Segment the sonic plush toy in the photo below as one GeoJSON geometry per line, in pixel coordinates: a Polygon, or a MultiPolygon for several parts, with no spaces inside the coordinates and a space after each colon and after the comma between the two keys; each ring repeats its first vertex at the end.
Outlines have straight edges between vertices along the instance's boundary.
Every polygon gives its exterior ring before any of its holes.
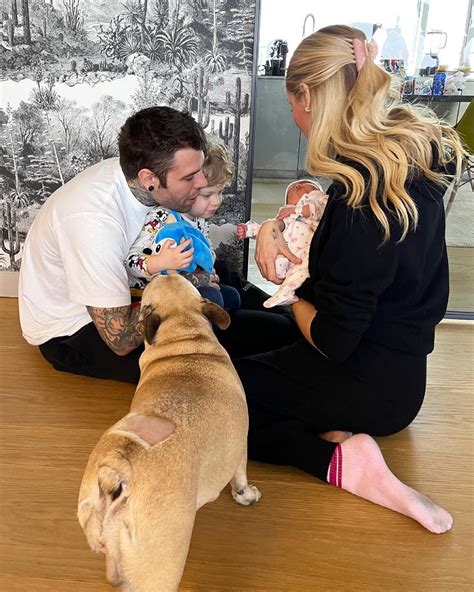
{"type": "Polygon", "coordinates": [[[154,242],[154,252],[158,255],[163,244],[168,240],[172,240],[175,246],[179,245],[182,239],[192,239],[191,245],[194,249],[193,260],[187,268],[179,270],[181,272],[193,272],[198,266],[210,274],[213,268],[214,262],[210,245],[205,236],[188,222],[177,212],[171,210],[170,213],[175,217],[176,221],[164,225],[156,234],[154,242]]]}

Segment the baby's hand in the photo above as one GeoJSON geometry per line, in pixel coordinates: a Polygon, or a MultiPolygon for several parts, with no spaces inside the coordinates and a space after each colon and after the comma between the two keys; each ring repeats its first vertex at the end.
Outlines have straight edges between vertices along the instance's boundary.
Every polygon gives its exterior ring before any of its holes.
{"type": "Polygon", "coordinates": [[[186,250],[187,247],[192,244],[192,239],[185,240],[184,237],[179,245],[175,245],[174,241],[170,240],[166,240],[163,244],[160,253],[149,256],[147,260],[147,268],[149,274],[154,274],[166,270],[178,270],[187,268],[191,263],[193,258],[194,248],[192,247],[186,250]]]}
{"type": "Polygon", "coordinates": [[[277,220],[282,220],[295,213],[295,206],[294,206],[287,205],[281,208],[280,208],[278,213],[276,217],[277,220]]]}
{"type": "Polygon", "coordinates": [[[247,225],[244,223],[238,223],[236,229],[237,238],[240,240],[244,240],[247,236],[247,225]]]}

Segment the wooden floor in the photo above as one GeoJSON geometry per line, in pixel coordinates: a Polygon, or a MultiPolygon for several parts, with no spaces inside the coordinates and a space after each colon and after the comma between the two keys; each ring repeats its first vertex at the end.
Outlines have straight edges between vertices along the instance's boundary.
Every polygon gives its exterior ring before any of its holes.
{"type": "MultiPolygon", "coordinates": [[[[294,470],[250,463],[249,474],[264,494],[260,504],[246,509],[235,504],[226,489],[218,500],[202,509],[198,514],[181,591],[214,592],[387,591],[466,592],[474,589],[473,447],[473,398],[474,326],[455,322],[439,326],[435,353],[430,357],[428,390],[425,404],[417,420],[405,432],[379,441],[389,465],[400,478],[449,509],[454,516],[454,530],[444,535],[432,535],[409,519],[359,499],[294,470]]],[[[78,489],[87,457],[103,430],[126,413],[134,389],[127,385],[57,373],[20,337],[15,299],[0,299],[1,437],[1,513],[0,590],[7,592],[107,592],[103,557],[91,554],[75,517],[78,489]]]]}

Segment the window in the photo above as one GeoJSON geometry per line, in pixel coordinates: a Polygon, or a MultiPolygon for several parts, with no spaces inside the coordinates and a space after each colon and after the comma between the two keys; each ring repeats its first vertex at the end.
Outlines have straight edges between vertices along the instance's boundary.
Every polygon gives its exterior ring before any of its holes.
{"type": "Polygon", "coordinates": [[[287,64],[301,39],[312,32],[314,22],[314,30],[336,23],[348,24],[363,30],[370,40],[375,25],[380,26],[373,35],[379,46],[379,58],[404,59],[407,74],[412,75],[420,68],[424,59],[430,59],[429,54],[438,55],[439,63],[447,65],[452,70],[465,63],[473,67],[472,14],[468,15],[468,9],[472,11],[472,3],[468,0],[450,0],[448,7],[446,0],[399,0],[390,3],[380,2],[376,4],[371,0],[342,0],[321,6],[310,0],[261,0],[261,9],[259,51],[259,65],[263,65],[268,58],[269,49],[275,39],[284,39],[288,44],[287,64]]]}

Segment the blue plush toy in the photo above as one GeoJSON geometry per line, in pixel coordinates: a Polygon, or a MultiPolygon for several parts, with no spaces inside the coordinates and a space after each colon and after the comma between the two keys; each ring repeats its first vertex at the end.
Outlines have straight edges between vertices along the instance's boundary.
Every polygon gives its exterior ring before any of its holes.
{"type": "Polygon", "coordinates": [[[154,252],[159,253],[163,244],[168,240],[172,240],[175,244],[174,246],[179,245],[182,239],[192,239],[191,245],[194,249],[193,260],[187,268],[178,270],[181,272],[193,272],[198,266],[205,270],[209,275],[212,271],[214,262],[209,242],[202,233],[188,222],[177,212],[170,210],[170,213],[175,217],[176,222],[164,225],[156,234],[154,242],[154,252]]]}

